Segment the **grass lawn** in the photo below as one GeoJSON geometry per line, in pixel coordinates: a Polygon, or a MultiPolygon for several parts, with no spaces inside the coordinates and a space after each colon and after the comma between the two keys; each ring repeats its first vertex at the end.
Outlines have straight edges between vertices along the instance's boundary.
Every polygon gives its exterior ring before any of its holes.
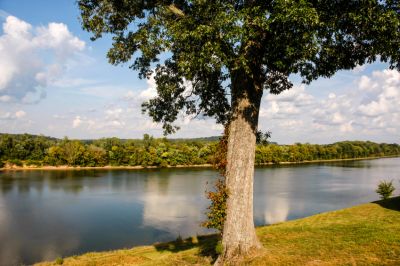
{"type": "MultiPolygon", "coordinates": [[[[384,202],[382,201],[360,205],[355,207],[324,213],[301,219],[257,228],[257,234],[265,249],[246,258],[243,264],[248,265],[400,265],[400,196],[384,202]]],[[[218,238],[214,235],[195,237],[185,240],[115,251],[90,253],[58,260],[58,264],[69,265],[210,265],[216,257],[215,248],[218,238]]],[[[57,265],[55,261],[39,263],[35,265],[57,265]]]]}

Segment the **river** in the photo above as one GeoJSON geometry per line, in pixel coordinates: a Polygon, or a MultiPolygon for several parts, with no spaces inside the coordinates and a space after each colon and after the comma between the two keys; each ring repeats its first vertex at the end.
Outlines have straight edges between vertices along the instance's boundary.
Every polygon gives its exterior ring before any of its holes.
{"type": "MultiPolygon", "coordinates": [[[[176,239],[179,235],[183,237],[212,232],[199,226],[204,219],[204,213],[208,203],[205,194],[206,187],[210,188],[218,174],[213,169],[193,168],[180,169],[114,170],[42,170],[8,171],[0,172],[0,265],[20,265],[93,251],[99,251],[131,247],[176,239]]],[[[257,167],[255,173],[254,198],[254,218],[257,225],[270,224],[303,217],[322,212],[343,208],[379,199],[375,191],[380,180],[395,180],[394,185],[400,188],[400,158],[385,158],[385,159],[277,166],[257,167]]]]}

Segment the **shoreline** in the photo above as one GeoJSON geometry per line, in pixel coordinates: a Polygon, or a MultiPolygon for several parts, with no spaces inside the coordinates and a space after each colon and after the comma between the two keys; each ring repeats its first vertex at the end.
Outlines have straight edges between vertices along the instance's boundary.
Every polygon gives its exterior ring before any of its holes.
{"type": "Polygon", "coordinates": [[[35,170],[136,170],[153,169],[157,169],[180,168],[212,168],[212,164],[203,164],[199,165],[185,165],[167,166],[163,167],[159,166],[109,166],[111,165],[103,166],[70,166],[66,165],[58,166],[37,166],[39,167],[33,166],[14,166],[10,167],[0,168],[0,171],[12,171],[35,170]]]}
{"type": "Polygon", "coordinates": [[[315,160],[311,160],[295,162],[291,162],[265,163],[257,164],[254,166],[265,166],[278,165],[305,164],[319,163],[330,162],[352,161],[369,160],[379,159],[390,158],[400,158],[400,155],[390,155],[386,156],[381,156],[365,157],[353,158],[339,159],[335,159],[315,160]]]}
{"type": "MultiPolygon", "coordinates": [[[[66,165],[58,166],[16,166],[6,167],[0,168],[0,172],[3,171],[13,171],[36,170],[133,170],[156,169],[163,169],[186,168],[211,168],[214,166],[211,164],[200,164],[196,165],[181,165],[161,167],[162,166],[109,166],[111,165],[103,166],[70,166],[66,165]]],[[[391,156],[382,156],[366,157],[354,158],[338,159],[316,160],[307,161],[291,162],[281,162],[275,163],[271,162],[267,163],[255,164],[255,167],[271,166],[288,165],[310,164],[317,163],[335,162],[350,161],[370,160],[388,158],[400,158],[400,155],[395,155],[391,156]]]]}

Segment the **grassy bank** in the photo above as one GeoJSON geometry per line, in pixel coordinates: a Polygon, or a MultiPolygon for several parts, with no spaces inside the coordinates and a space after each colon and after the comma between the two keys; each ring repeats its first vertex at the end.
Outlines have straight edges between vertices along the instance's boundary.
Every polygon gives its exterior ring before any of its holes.
{"type": "MultiPolygon", "coordinates": [[[[243,260],[244,265],[400,265],[400,196],[384,202],[376,202],[336,211],[324,213],[301,219],[263,227],[257,228],[257,233],[265,249],[243,260]]],[[[211,265],[216,256],[215,247],[218,237],[213,236],[194,237],[185,240],[115,251],[90,253],[58,260],[58,264],[69,265],[211,265]]],[[[43,262],[35,265],[56,265],[56,262],[43,262]]]]}

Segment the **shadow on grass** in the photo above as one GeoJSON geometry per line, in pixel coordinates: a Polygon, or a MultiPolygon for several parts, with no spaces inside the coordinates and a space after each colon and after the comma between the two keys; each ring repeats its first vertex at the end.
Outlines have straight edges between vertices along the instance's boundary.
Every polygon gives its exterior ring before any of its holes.
{"type": "Polygon", "coordinates": [[[220,240],[220,236],[216,234],[211,235],[207,235],[192,237],[185,239],[178,238],[177,240],[165,243],[154,244],[154,247],[159,251],[169,251],[174,253],[194,248],[199,247],[199,255],[205,257],[211,257],[214,263],[218,256],[215,249],[219,240],[220,240]]]}
{"type": "Polygon", "coordinates": [[[374,201],[373,203],[379,204],[381,206],[385,208],[393,210],[400,211],[400,196],[396,197],[390,198],[386,200],[384,200],[374,201]]]}

